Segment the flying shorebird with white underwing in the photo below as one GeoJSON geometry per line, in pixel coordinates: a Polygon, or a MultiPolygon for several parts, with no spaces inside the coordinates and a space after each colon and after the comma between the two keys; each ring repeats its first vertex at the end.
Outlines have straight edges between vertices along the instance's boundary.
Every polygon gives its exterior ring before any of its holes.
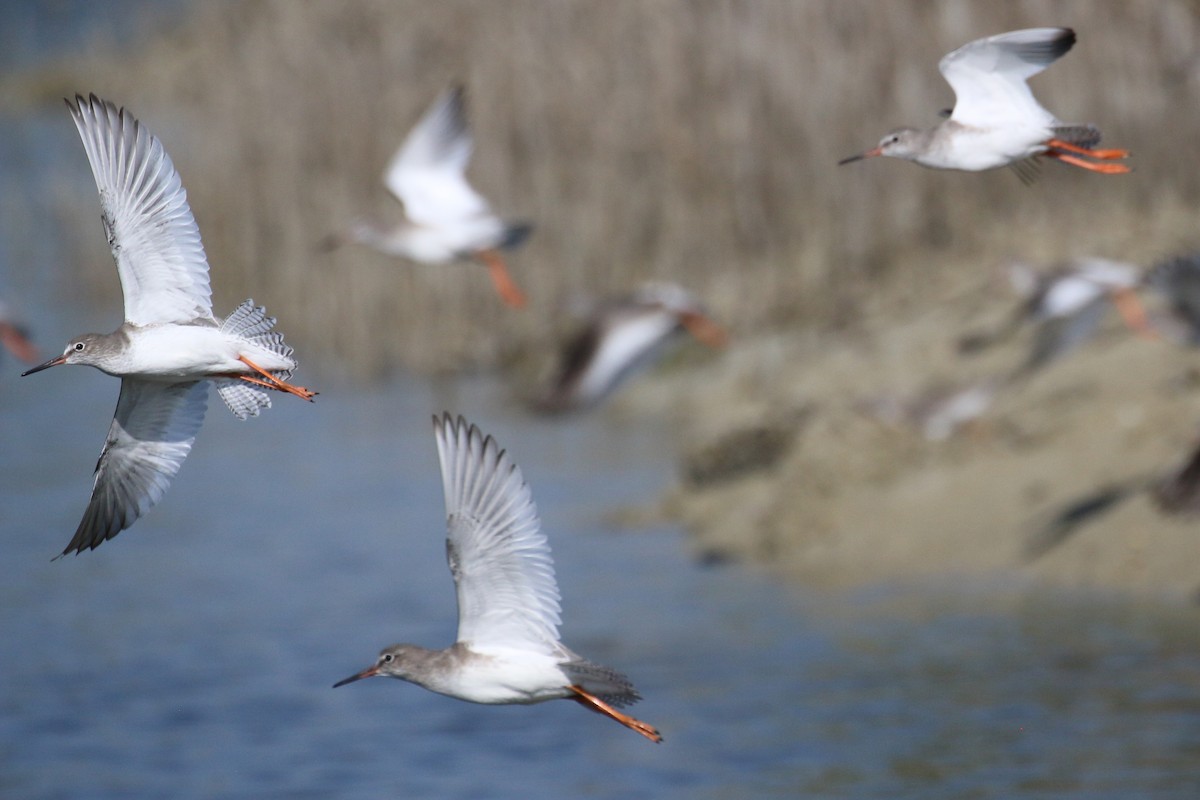
{"type": "Polygon", "coordinates": [[[566,698],[614,720],[656,743],[663,740],[657,729],[618,710],[641,699],[628,678],[614,669],[591,662],[568,648],[559,639],[560,610],[559,597],[549,546],[540,526],[536,507],[519,468],[494,440],[463,419],[444,414],[433,419],[443,484],[447,519],[446,554],[458,599],[458,640],[447,649],[433,650],[408,643],[385,647],[371,666],[335,684],[334,688],[374,676],[398,678],[451,697],[481,704],[531,704],[566,698]]]}
{"type": "Polygon", "coordinates": [[[563,342],[556,374],[546,392],[530,401],[533,410],[544,413],[559,413],[592,407],[608,396],[636,371],[649,365],[663,352],[667,343],[684,331],[706,346],[719,350],[727,344],[728,334],[711,316],[695,296],[677,284],[662,282],[647,282],[632,292],[599,304],[579,331],[563,342]]]}
{"type": "Polygon", "coordinates": [[[930,168],[979,171],[1012,165],[1024,181],[1030,177],[1031,158],[1045,157],[1104,174],[1129,173],[1128,165],[1107,162],[1128,157],[1127,149],[1095,149],[1102,135],[1094,125],[1064,123],[1038,103],[1026,82],[1070,50],[1077,38],[1070,28],[1035,28],[1010,32],[975,40],[944,56],[938,68],[955,93],[956,102],[947,119],[929,129],[899,128],[888,133],[875,148],[838,162],[844,164],[870,157],[887,156],[905,159],[930,168]]]}
{"type": "Polygon", "coordinates": [[[189,452],[205,415],[209,380],[234,415],[244,420],[272,404],[267,390],[286,392],[311,401],[316,393],[287,382],[298,365],[280,333],[272,331],[275,321],[248,299],[223,321],[213,316],[208,261],[181,180],[160,141],[126,110],[92,95],[87,99],[77,95],[68,105],[84,146],[100,195],[103,225],[121,279],[125,322],[111,334],[84,334],[71,339],[63,353],[22,374],[27,375],[61,364],[90,365],[122,379],[117,409],[96,468],[91,499],[73,538],[61,555],[94,548],[128,527],[161,499],[189,452]]]}
{"type": "Polygon", "coordinates": [[[1021,261],[1008,264],[1009,281],[1023,300],[1003,324],[994,331],[965,337],[960,343],[960,350],[965,353],[974,352],[1006,339],[1027,323],[1036,326],[1031,352],[1013,376],[1026,377],[1081,346],[1098,331],[1110,307],[1115,307],[1128,329],[1143,337],[1157,338],[1137,292],[1143,281],[1140,269],[1133,264],[1094,257],[1080,257],[1049,271],[1039,272],[1021,261]]]}
{"type": "Polygon", "coordinates": [[[458,85],[443,93],[416,124],[387,167],[382,178],[387,189],[403,206],[404,216],[396,224],[386,225],[370,220],[357,220],[345,233],[327,238],[323,245],[329,250],[348,241],[365,245],[385,254],[429,264],[474,259],[486,266],[498,294],[509,306],[520,307],[527,301],[509,272],[501,252],[521,245],[533,228],[527,223],[508,223],[496,216],[486,199],[467,182],[465,173],[474,146],[465,115],[465,90],[458,85]]]}

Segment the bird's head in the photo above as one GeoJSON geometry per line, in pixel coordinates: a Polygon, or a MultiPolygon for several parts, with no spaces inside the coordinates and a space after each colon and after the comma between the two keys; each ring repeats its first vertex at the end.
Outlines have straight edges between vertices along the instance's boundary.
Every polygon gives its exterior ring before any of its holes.
{"type": "Polygon", "coordinates": [[[383,649],[379,654],[374,664],[362,671],[346,678],[334,684],[335,688],[366,678],[380,676],[411,680],[411,667],[418,659],[418,654],[427,653],[427,649],[408,644],[395,644],[383,649]]]}
{"type": "Polygon", "coordinates": [[[878,146],[865,152],[842,159],[837,164],[841,165],[872,157],[883,156],[911,159],[917,155],[924,132],[914,128],[900,128],[889,132],[880,141],[878,146]]]}
{"type": "Polygon", "coordinates": [[[105,337],[101,334],[83,334],[71,340],[61,355],[40,364],[22,373],[23,377],[62,364],[72,364],[95,365],[101,362],[104,358],[100,344],[105,337]]]}

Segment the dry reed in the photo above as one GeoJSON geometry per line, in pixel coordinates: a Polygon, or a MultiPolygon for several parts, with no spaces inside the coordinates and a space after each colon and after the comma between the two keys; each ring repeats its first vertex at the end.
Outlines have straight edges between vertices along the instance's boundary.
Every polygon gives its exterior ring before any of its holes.
{"type": "Polygon", "coordinates": [[[293,342],[312,358],[337,354],[362,376],[400,365],[428,369],[493,364],[519,343],[539,340],[559,324],[565,300],[578,293],[606,293],[651,277],[676,280],[694,289],[740,332],[782,323],[846,324],[865,312],[879,285],[922,298],[949,270],[979,270],[1004,253],[1049,258],[1087,252],[1144,260],[1194,242],[1192,214],[1200,189],[1191,153],[1200,122],[1200,17],[1195,3],[1146,0],[1044,2],[708,0],[412,0],[258,1],[201,5],[184,27],[134,53],[95,55],[66,70],[56,93],[94,90],[132,108],[163,137],[183,176],[207,244],[222,310],[249,294],[267,300],[293,342]],[[932,123],[953,97],[935,68],[941,54],[976,37],[1022,26],[1074,25],[1080,43],[1033,86],[1040,99],[1063,119],[1100,124],[1109,143],[1134,149],[1136,173],[1114,178],[1048,164],[1039,183],[1027,188],[1005,171],[981,174],[935,172],[889,160],[837,168],[836,159],[872,145],[891,126],[932,123]],[[521,314],[499,305],[480,269],[468,264],[439,268],[395,262],[359,248],[320,255],[315,242],[359,214],[393,211],[378,181],[383,164],[436,93],[455,79],[467,84],[477,147],[470,175],[503,215],[535,222],[535,236],[510,262],[531,301],[521,314]]]}

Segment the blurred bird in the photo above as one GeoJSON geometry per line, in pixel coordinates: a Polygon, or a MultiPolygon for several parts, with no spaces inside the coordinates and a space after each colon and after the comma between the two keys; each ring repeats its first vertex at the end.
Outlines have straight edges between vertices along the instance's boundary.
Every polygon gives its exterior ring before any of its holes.
{"type": "Polygon", "coordinates": [[[97,465],[91,499],[72,540],[60,555],[92,548],[117,535],[160,500],[191,448],[204,417],[209,379],[233,414],[242,420],[271,405],[267,390],[284,391],[311,401],[315,393],[287,382],[297,364],[281,334],[271,331],[275,321],[248,299],[223,321],[213,317],[208,262],[179,176],[160,142],[127,111],[91,95],[88,100],[78,95],[68,105],[84,146],[100,194],[103,226],[118,270],[124,296],[125,322],[111,334],[84,334],[71,340],[62,354],[23,373],[27,375],[61,364],[89,365],[123,379],[115,415],[97,465]]]}
{"type": "Polygon", "coordinates": [[[386,189],[403,204],[404,216],[396,225],[387,226],[368,220],[355,221],[345,233],[327,238],[323,246],[329,250],[348,241],[366,245],[383,253],[426,263],[443,263],[458,259],[475,258],[485,265],[501,298],[512,307],[523,307],[526,299],[511,277],[500,251],[521,245],[533,228],[527,223],[505,223],[493,213],[487,201],[466,181],[465,172],[474,146],[465,115],[465,90],[457,85],[441,95],[412,130],[387,167],[383,177],[386,189]]]}
{"type": "Polygon", "coordinates": [[[941,58],[938,68],[955,93],[956,102],[947,119],[928,130],[902,128],[889,132],[875,148],[839,161],[839,165],[876,156],[903,158],[931,168],[979,171],[1012,165],[1024,181],[1030,179],[1029,160],[1040,155],[1103,174],[1129,173],[1128,165],[1092,162],[1126,158],[1130,153],[1121,149],[1094,150],[1102,135],[1094,125],[1063,123],[1036,101],[1026,82],[1071,49],[1077,38],[1070,28],[1036,28],[1010,32],[973,41],[941,58]]]}
{"type": "Polygon", "coordinates": [[[560,354],[558,370],[548,392],[532,401],[533,408],[546,414],[586,408],[601,401],[634,372],[647,365],[659,355],[663,345],[679,332],[687,331],[702,343],[714,348],[724,347],[728,338],[725,330],[711,319],[700,304],[689,292],[673,283],[646,283],[631,294],[603,303],[591,315],[584,327],[566,343],[560,354]]]}
{"type": "Polygon", "coordinates": [[[1169,338],[1193,346],[1200,345],[1200,252],[1165,260],[1151,268],[1146,279],[1146,284],[1165,298],[1170,310],[1170,320],[1155,320],[1155,328],[1169,338]]]}
{"type": "Polygon", "coordinates": [[[19,360],[28,363],[34,363],[38,358],[38,353],[36,347],[28,337],[28,332],[17,320],[15,316],[7,304],[0,300],[0,344],[19,360]]]}
{"type": "Polygon", "coordinates": [[[1155,336],[1135,291],[1142,281],[1139,269],[1132,264],[1089,257],[1077,259],[1059,268],[1040,273],[1020,261],[1009,265],[1009,277],[1012,286],[1024,300],[1007,322],[994,332],[966,337],[960,343],[960,351],[971,353],[992,345],[1010,336],[1027,323],[1037,326],[1031,351],[1016,375],[1027,375],[1067,354],[1087,341],[1098,329],[1110,305],[1115,306],[1128,327],[1140,335],[1155,336]]]}
{"type": "Polygon", "coordinates": [[[905,397],[892,393],[882,393],[861,398],[853,404],[855,409],[890,427],[916,429],[928,441],[945,441],[960,430],[975,423],[987,413],[1004,387],[1004,382],[997,378],[984,378],[952,386],[934,386],[910,397],[905,397]]]}
{"type": "Polygon", "coordinates": [[[1024,544],[1024,555],[1029,560],[1035,560],[1056,548],[1078,533],[1085,525],[1113,511],[1130,498],[1146,492],[1161,513],[1168,516],[1193,516],[1200,513],[1200,441],[1192,444],[1183,460],[1174,468],[1165,472],[1157,470],[1133,476],[1125,480],[1105,486],[1079,498],[1054,513],[1049,520],[1037,528],[1024,544]]]}
{"type": "Polygon", "coordinates": [[[655,727],[616,710],[641,698],[627,677],[613,669],[590,662],[566,647],[559,639],[560,606],[550,550],[539,523],[536,507],[520,470],[494,440],[463,420],[444,415],[433,419],[444,490],[447,519],[446,555],[456,587],[459,614],[457,641],[443,650],[432,650],[410,644],[396,644],[383,649],[372,666],[335,684],[334,688],[373,676],[398,678],[451,697],[483,704],[531,704],[556,699],[571,699],[634,730],[655,743],[663,739],[655,727]]]}

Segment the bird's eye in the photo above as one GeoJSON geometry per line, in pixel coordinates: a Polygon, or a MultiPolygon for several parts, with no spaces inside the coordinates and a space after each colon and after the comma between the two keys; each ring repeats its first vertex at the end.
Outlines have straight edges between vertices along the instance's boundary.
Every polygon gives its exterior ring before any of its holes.
{"type": "Polygon", "coordinates": [[[390,653],[383,655],[382,659],[383,663],[391,663],[394,659],[394,655],[390,653]]]}
{"type": "Polygon", "coordinates": [[[75,352],[80,352],[84,351],[86,347],[85,343],[81,342],[76,342],[73,348],[75,352]]]}

